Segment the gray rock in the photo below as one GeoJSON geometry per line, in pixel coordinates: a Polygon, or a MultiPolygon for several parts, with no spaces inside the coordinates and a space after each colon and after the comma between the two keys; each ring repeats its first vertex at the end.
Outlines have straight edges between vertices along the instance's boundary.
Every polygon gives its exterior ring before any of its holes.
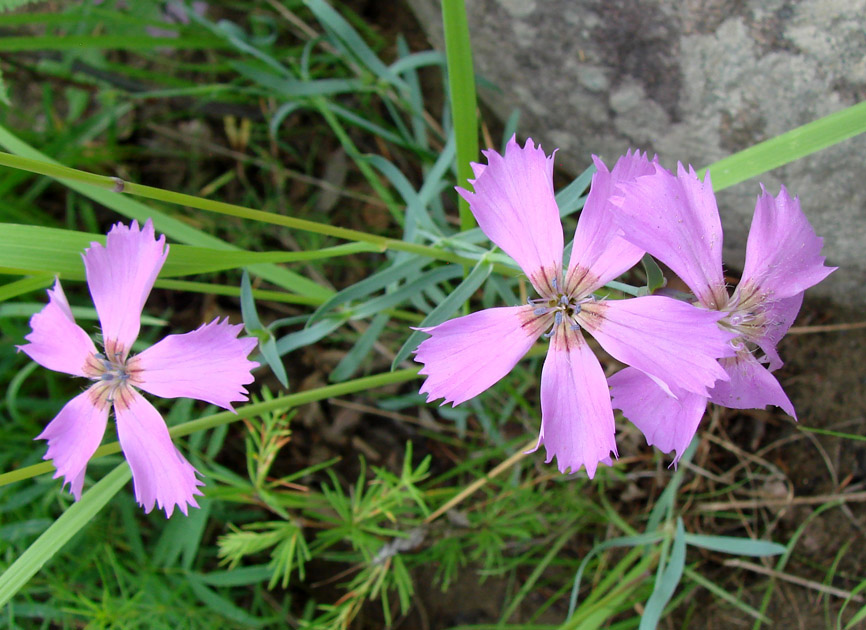
{"type": "MultiPolygon", "coordinates": [[[[866,98],[866,0],[467,0],[476,70],[500,89],[482,92],[482,97],[503,120],[515,109],[521,109],[520,135],[530,135],[549,149],[559,147],[558,163],[575,172],[586,166],[594,152],[610,163],[632,146],[658,153],[664,166],[675,168],[677,161],[702,166],[866,98]]],[[[856,306],[866,305],[866,257],[863,246],[866,235],[866,174],[864,170],[866,136],[860,136],[718,193],[726,240],[726,261],[733,269],[742,268],[746,237],[760,181],[775,195],[782,183],[801,199],[802,207],[824,241],[828,263],[841,268],[809,294],[856,306]]],[[[440,0],[408,0],[434,45],[442,47],[440,0]]]]}

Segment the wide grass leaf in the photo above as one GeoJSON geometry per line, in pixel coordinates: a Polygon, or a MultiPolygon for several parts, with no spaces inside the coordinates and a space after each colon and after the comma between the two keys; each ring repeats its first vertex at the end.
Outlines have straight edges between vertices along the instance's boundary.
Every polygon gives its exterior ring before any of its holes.
{"type": "Polygon", "coordinates": [[[92,521],[98,513],[107,503],[132,477],[128,465],[124,462],[117,467],[82,495],[81,500],[71,505],[0,577],[0,607],[5,606],[26,583],[37,572],[77,533],[92,521]]]}

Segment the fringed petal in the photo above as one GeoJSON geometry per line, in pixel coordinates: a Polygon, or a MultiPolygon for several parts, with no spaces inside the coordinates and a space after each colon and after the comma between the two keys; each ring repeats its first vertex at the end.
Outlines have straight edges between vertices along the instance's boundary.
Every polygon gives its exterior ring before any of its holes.
{"type": "Polygon", "coordinates": [[[188,514],[188,506],[199,507],[194,496],[202,494],[198,487],[205,484],[196,477],[197,472],[172,443],[166,424],[157,410],[131,387],[118,391],[119,396],[115,400],[115,411],[119,440],[124,454],[132,471],[135,495],[138,503],[149,514],[155,504],[170,517],[176,506],[184,514],[188,514]]]}
{"type": "Polygon", "coordinates": [[[616,456],[615,427],[608,386],[603,370],[598,360],[580,333],[563,327],[552,337],[541,379],[542,422],[538,445],[544,444],[549,462],[556,458],[558,470],[576,472],[584,466],[590,479],[594,476],[599,463],[611,464],[610,453],[616,456]]]}
{"type": "Polygon", "coordinates": [[[143,306],[168,255],[168,249],[163,235],[156,239],[152,222],[149,218],[142,229],[135,220],[129,227],[118,222],[108,233],[105,246],[94,242],[83,255],[88,285],[101,323],[106,353],[109,357],[125,360],[133,343],[138,336],[143,306]]]}
{"type": "Polygon", "coordinates": [[[418,374],[428,376],[419,392],[428,394],[428,402],[444,397],[443,404],[451,403],[457,405],[476,396],[504,377],[525,354],[544,330],[545,319],[534,315],[532,306],[488,308],[466,316],[447,321],[437,326],[419,329],[432,336],[420,344],[415,354],[414,360],[425,365],[418,374]]]}
{"type": "Polygon", "coordinates": [[[665,264],[685,282],[705,307],[713,309],[723,308],[728,299],[722,268],[722,230],[709,173],[702,183],[691,166],[688,171],[680,163],[677,177],[659,166],[653,175],[639,177],[632,182],[620,185],[621,196],[612,199],[614,217],[627,239],[665,264]]]}
{"type": "Polygon", "coordinates": [[[109,406],[102,403],[94,390],[90,389],[80,394],[68,402],[36,439],[48,440],[48,448],[44,459],[51,460],[56,469],[54,478],[63,477],[63,486],[70,484],[70,490],[76,500],[80,500],[87,463],[102,441],[106,427],[109,406]]]}
{"type": "Polygon", "coordinates": [[[777,197],[773,197],[762,188],[762,193],[758,198],[747,243],[746,258],[742,279],[734,297],[741,302],[747,303],[790,298],[817,284],[837,268],[824,266],[825,257],[820,254],[824,240],[817,236],[800,206],[798,198],[791,198],[784,186],[777,197]]]}
{"type": "Polygon", "coordinates": [[[661,387],[644,373],[634,368],[629,367],[619,371],[608,379],[610,385],[614,408],[622,410],[623,416],[636,425],[646,438],[647,443],[666,453],[676,452],[673,463],[677,464],[694,436],[707,405],[707,398],[686,392],[676,399],[666,394],[661,387]]]}
{"type": "Polygon", "coordinates": [[[467,201],[481,229],[494,243],[515,260],[539,292],[548,289],[553,278],[560,279],[562,266],[563,234],[553,189],[553,156],[549,157],[529,139],[522,148],[513,136],[503,156],[492,150],[484,151],[489,163],[485,168],[474,167],[477,178],[470,181],[475,192],[457,188],[458,193],[467,201]]]}
{"type": "Polygon", "coordinates": [[[24,338],[30,343],[16,347],[41,365],[52,370],[78,376],[86,377],[94,375],[93,369],[87,365],[93,358],[97,351],[93,342],[86,332],[76,324],[67,300],[58,279],[53,288],[48,290],[49,302],[42,310],[31,317],[30,322],[32,332],[24,338]]]}
{"type": "Polygon", "coordinates": [[[711,402],[725,407],[737,409],[764,409],[768,405],[774,405],[781,408],[796,420],[797,418],[793,405],[776,378],[750,354],[744,353],[735,357],[722,359],[720,363],[729,376],[729,381],[720,381],[708,392],[711,402]]]}
{"type": "Polygon", "coordinates": [[[614,358],[643,372],[675,396],[683,390],[704,396],[716,380],[728,378],[725,372],[715,359],[734,354],[730,342],[735,333],[722,330],[716,323],[725,313],[701,309],[673,299],[660,296],[646,296],[622,300],[606,300],[584,304],[577,320],[601,345],[614,358]]]}
{"type": "Polygon", "coordinates": [[[592,156],[596,167],[589,195],[581,212],[574,238],[566,286],[582,294],[589,293],[618,277],[635,265],[642,258],[644,251],[620,236],[622,232],[614,220],[611,210],[611,198],[618,193],[618,185],[633,181],[638,177],[651,174],[655,171],[656,160],[651,162],[645,154],[629,152],[618,160],[611,172],[598,157],[592,156]]]}
{"type": "Polygon", "coordinates": [[[132,384],[154,395],[165,398],[187,397],[205,401],[231,411],[231,402],[248,401],[247,390],[242,386],[253,382],[254,378],[250,371],[259,365],[245,357],[256,347],[257,340],[250,337],[238,338],[242,325],[230,325],[227,320],[216,319],[187,334],[170,335],[130,360],[128,368],[132,384]]]}

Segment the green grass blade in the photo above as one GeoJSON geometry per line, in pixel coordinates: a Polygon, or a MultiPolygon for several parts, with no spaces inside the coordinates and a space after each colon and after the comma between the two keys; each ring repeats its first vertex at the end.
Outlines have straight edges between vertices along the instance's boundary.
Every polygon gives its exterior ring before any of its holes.
{"type": "Polygon", "coordinates": [[[352,26],[324,0],[304,0],[304,4],[310,9],[321,24],[332,35],[335,45],[347,52],[356,59],[381,80],[403,89],[407,87],[399,77],[389,68],[385,65],[352,26]]]}
{"type": "Polygon", "coordinates": [[[0,301],[4,301],[17,296],[33,291],[51,286],[54,281],[54,276],[49,274],[47,275],[43,274],[25,278],[0,286],[0,301]]]}
{"type": "MultiPolygon", "coordinates": [[[[161,211],[113,191],[77,181],[58,178],[63,184],[85,196],[129,218],[136,219],[141,223],[152,217],[156,230],[181,243],[225,250],[237,250],[238,248],[212,236],[208,235],[161,211]]],[[[250,271],[288,290],[305,296],[327,298],[331,296],[332,292],[301,275],[272,264],[257,264],[249,266],[250,271]]],[[[61,165],[19,139],[0,124],[0,144],[13,154],[50,165],[60,167],[61,165]]],[[[93,174],[93,183],[106,179],[93,174]]]]}
{"type": "Polygon", "coordinates": [[[131,474],[128,465],[124,462],[98,482],[89,490],[83,494],[81,500],[73,504],[0,576],[0,607],[5,606],[15,595],[73,536],[90,523],[95,516],[120,489],[129,481],[131,474]]]}
{"type": "MultiPolygon", "coordinates": [[[[467,180],[474,178],[470,163],[478,159],[477,101],[469,31],[464,0],[443,0],[442,7],[448,74],[449,92],[456,142],[458,185],[468,187],[467,180]]],[[[461,196],[458,200],[461,231],[473,228],[476,224],[468,203],[461,196]]]]}
{"type": "Polygon", "coordinates": [[[678,586],[684,570],[686,553],[686,538],[682,519],[678,518],[669,561],[656,584],[652,594],[646,604],[644,612],[640,623],[639,630],[654,630],[657,626],[665,607],[670,600],[678,586]]]}
{"type": "Polygon", "coordinates": [[[710,170],[714,190],[718,191],[841,142],[866,131],[866,102],[862,102],[809,123],[753,146],[716,162],[701,170],[699,174],[702,178],[705,170],[710,170]]]}
{"type": "MultiPolygon", "coordinates": [[[[0,223],[0,268],[10,268],[36,272],[45,272],[79,280],[84,278],[84,269],[81,253],[94,242],[105,243],[105,236],[70,230],[28,225],[0,223]]],[[[207,273],[260,264],[305,261],[379,250],[374,245],[354,243],[306,252],[249,252],[241,250],[231,251],[183,245],[171,245],[168,258],[159,275],[165,278],[207,273]]]]}
{"type": "Polygon", "coordinates": [[[141,50],[150,51],[160,48],[167,48],[191,50],[211,50],[228,48],[227,43],[217,38],[199,36],[174,39],[156,38],[149,35],[134,36],[126,35],[66,35],[62,37],[48,35],[46,36],[21,36],[0,38],[0,52],[42,51],[47,50],[61,51],[104,50],[110,49],[123,50],[141,50]]]}
{"type": "Polygon", "coordinates": [[[360,368],[363,361],[369,354],[390,319],[389,315],[385,313],[379,313],[373,319],[367,329],[361,336],[352,348],[340,361],[329,376],[329,382],[342,382],[352,377],[360,368]]]}
{"type": "Polygon", "coordinates": [[[775,542],[735,537],[694,534],[688,533],[686,537],[686,544],[733,555],[740,555],[758,557],[780,555],[786,551],[786,547],[775,542]]]}

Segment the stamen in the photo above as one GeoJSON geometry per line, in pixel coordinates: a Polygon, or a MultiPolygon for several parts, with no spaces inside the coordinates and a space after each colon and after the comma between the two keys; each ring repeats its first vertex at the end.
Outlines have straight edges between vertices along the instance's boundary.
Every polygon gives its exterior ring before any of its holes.
{"type": "Polygon", "coordinates": [[[551,284],[554,290],[559,290],[558,281],[557,277],[554,276],[551,281],[551,284]]]}
{"type": "Polygon", "coordinates": [[[562,312],[563,311],[559,310],[555,312],[554,327],[558,327],[562,322],[563,316],[562,317],[562,312]]]}
{"type": "Polygon", "coordinates": [[[540,307],[533,310],[534,314],[538,316],[543,315],[549,312],[549,309],[546,307],[540,307]]]}

